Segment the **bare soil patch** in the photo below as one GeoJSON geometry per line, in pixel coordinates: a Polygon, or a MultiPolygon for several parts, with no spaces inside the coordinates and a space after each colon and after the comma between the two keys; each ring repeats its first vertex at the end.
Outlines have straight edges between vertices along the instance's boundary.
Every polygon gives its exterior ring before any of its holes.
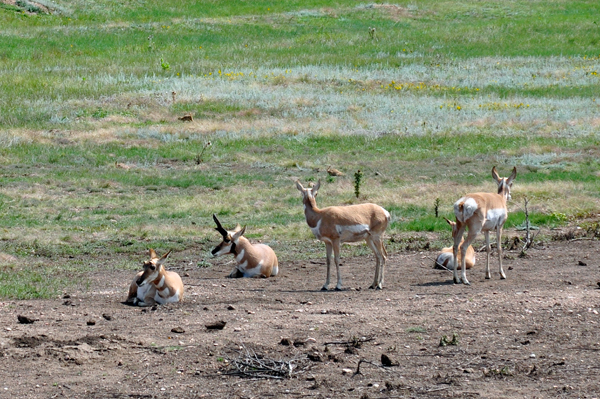
{"type": "Polygon", "coordinates": [[[53,300],[0,302],[0,397],[173,398],[196,397],[230,397],[235,398],[270,397],[363,398],[416,397],[431,398],[596,397],[600,391],[600,336],[599,241],[557,242],[530,250],[528,258],[517,258],[517,252],[506,252],[505,266],[508,280],[500,280],[496,272],[491,280],[484,280],[484,254],[478,254],[478,264],[468,273],[472,286],[453,285],[450,272],[432,269],[431,252],[410,252],[390,255],[384,291],[368,290],[374,271],[373,257],[343,259],[344,292],[320,292],[325,277],[324,250],[308,262],[300,261],[281,265],[282,276],[269,279],[225,279],[232,266],[229,258],[219,258],[212,268],[199,269],[189,263],[198,256],[191,251],[174,255],[168,266],[182,274],[187,291],[184,303],[145,309],[123,305],[133,273],[99,271],[90,275],[92,286],[85,292],[72,292],[53,300]],[[264,364],[290,364],[296,367],[280,378],[247,378],[226,374],[236,370],[231,365],[253,356],[264,364]],[[19,324],[18,314],[37,320],[32,324],[19,324]],[[209,329],[205,326],[225,321],[224,329],[209,329]]]}

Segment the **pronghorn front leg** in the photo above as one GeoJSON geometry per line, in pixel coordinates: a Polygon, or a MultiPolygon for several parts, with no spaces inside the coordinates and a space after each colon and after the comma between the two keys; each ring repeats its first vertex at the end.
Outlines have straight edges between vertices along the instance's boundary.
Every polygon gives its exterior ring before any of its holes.
{"type": "Polygon", "coordinates": [[[489,279],[491,278],[491,274],[489,266],[489,264],[491,249],[489,237],[489,231],[485,230],[484,233],[486,245],[486,254],[487,254],[485,274],[485,279],[489,279]]]}
{"type": "Polygon", "coordinates": [[[366,240],[369,246],[372,250],[376,258],[376,267],[374,279],[372,285],[368,288],[373,289],[382,289],[383,279],[383,271],[381,267],[381,255],[380,250],[378,247],[379,242],[375,243],[372,237],[370,235],[366,240]]]}
{"type": "Polygon", "coordinates": [[[337,284],[335,290],[337,291],[341,291],[342,285],[342,281],[340,267],[340,244],[341,244],[339,239],[335,239],[332,244],[334,255],[334,260],[336,265],[337,277],[337,284]]]}
{"type": "Polygon", "coordinates": [[[240,278],[244,277],[244,273],[242,272],[236,267],[230,274],[228,277],[231,278],[240,278]]]}
{"type": "Polygon", "coordinates": [[[326,256],[327,274],[326,281],[322,288],[322,290],[327,291],[330,283],[330,269],[332,250],[332,246],[331,242],[325,242],[326,246],[326,256]]]}
{"type": "Polygon", "coordinates": [[[506,279],[506,276],[503,270],[502,263],[502,248],[501,244],[502,226],[497,227],[497,248],[499,259],[499,270],[501,277],[501,279],[506,279]]]}

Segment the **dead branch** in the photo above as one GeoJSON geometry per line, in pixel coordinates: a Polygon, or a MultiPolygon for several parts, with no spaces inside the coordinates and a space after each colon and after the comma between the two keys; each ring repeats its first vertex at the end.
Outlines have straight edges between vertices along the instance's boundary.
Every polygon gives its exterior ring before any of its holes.
{"type": "Polygon", "coordinates": [[[376,338],[372,337],[362,337],[364,338],[350,340],[346,341],[336,341],[328,342],[324,343],[325,346],[330,345],[352,345],[356,346],[357,344],[361,344],[365,342],[373,341],[376,338]]]}
{"type": "Polygon", "coordinates": [[[352,377],[361,374],[360,369],[361,362],[362,363],[366,363],[374,366],[379,368],[383,368],[384,370],[388,371],[383,365],[379,365],[372,362],[364,359],[360,359],[358,363],[356,372],[354,373],[352,377]]]}
{"type": "Polygon", "coordinates": [[[300,372],[307,368],[300,369],[298,363],[306,359],[306,355],[300,358],[294,358],[290,360],[275,360],[256,353],[255,351],[242,346],[244,350],[240,350],[238,359],[228,358],[229,366],[234,369],[222,373],[225,375],[235,375],[241,377],[250,378],[279,379],[290,378],[294,372],[300,372]]]}
{"type": "Polygon", "coordinates": [[[430,257],[426,256],[424,256],[428,259],[433,260],[435,264],[443,269],[448,270],[446,271],[452,272],[452,270],[446,267],[438,262],[437,263],[437,259],[434,259],[430,257]]]}

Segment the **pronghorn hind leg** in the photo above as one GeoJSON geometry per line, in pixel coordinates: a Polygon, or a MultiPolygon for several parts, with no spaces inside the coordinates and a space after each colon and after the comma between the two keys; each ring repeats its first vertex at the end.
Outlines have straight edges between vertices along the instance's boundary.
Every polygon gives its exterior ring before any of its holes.
{"type": "Polygon", "coordinates": [[[334,240],[332,244],[333,248],[335,265],[336,265],[337,277],[337,282],[335,290],[339,292],[342,288],[342,282],[340,266],[340,244],[339,238],[338,240],[334,240]]]}
{"type": "Polygon", "coordinates": [[[328,290],[328,289],[330,282],[330,269],[332,250],[332,244],[329,242],[325,242],[326,246],[326,258],[327,272],[326,281],[321,290],[325,290],[324,291],[328,290]]]}
{"type": "Polygon", "coordinates": [[[497,248],[499,260],[499,271],[501,278],[502,279],[506,279],[506,276],[503,270],[502,263],[502,249],[501,240],[502,230],[502,226],[497,227],[497,248]]]}
{"type": "Polygon", "coordinates": [[[491,274],[489,266],[489,261],[491,250],[490,242],[489,237],[489,231],[485,231],[484,233],[486,245],[486,264],[485,275],[485,279],[489,279],[491,278],[491,274]]]}
{"type": "Polygon", "coordinates": [[[463,243],[460,247],[461,255],[461,277],[462,283],[466,285],[470,285],[470,283],[467,279],[466,274],[466,256],[467,250],[476,237],[480,230],[470,228],[468,232],[467,237],[463,243]]]}
{"type": "Polygon", "coordinates": [[[382,289],[384,280],[384,270],[386,257],[385,256],[385,249],[382,241],[380,236],[375,238],[368,238],[367,241],[368,244],[373,251],[376,257],[376,268],[374,281],[370,288],[373,289],[382,289]]]}

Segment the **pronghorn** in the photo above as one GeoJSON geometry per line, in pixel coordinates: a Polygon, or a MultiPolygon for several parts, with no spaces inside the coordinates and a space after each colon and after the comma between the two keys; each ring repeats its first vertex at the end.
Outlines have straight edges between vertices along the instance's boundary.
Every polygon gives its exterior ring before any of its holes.
{"type": "Polygon", "coordinates": [[[277,257],[272,248],[264,244],[251,244],[243,235],[247,227],[242,228],[238,225],[233,231],[228,231],[224,229],[214,213],[213,218],[217,226],[216,229],[223,237],[223,241],[212,250],[212,255],[216,257],[221,255],[230,253],[234,255],[237,264],[233,271],[229,275],[230,278],[250,277],[275,277],[278,273],[278,262],[277,257]]]}
{"type": "Polygon", "coordinates": [[[152,306],[156,304],[162,304],[182,301],[183,297],[184,289],[183,283],[180,277],[176,272],[168,271],[164,268],[164,263],[171,251],[168,252],[161,257],[157,255],[153,248],[149,250],[151,260],[144,262],[144,270],[138,273],[130,286],[128,297],[126,302],[141,306],[152,306]]]}
{"type": "MultiPolygon", "coordinates": [[[[437,257],[433,268],[445,268],[449,270],[453,270],[454,266],[453,246],[443,248],[441,253],[437,257]]],[[[475,252],[472,246],[469,246],[467,250],[466,263],[466,269],[470,269],[474,266],[475,262],[475,252]]],[[[444,218],[448,224],[452,227],[452,238],[456,235],[457,230],[456,223],[445,218],[444,218]]],[[[461,243],[459,245],[463,243],[465,239],[461,239],[461,243]]],[[[459,262],[460,264],[460,257],[459,262]]]]}
{"type": "Polygon", "coordinates": [[[316,204],[316,198],[320,185],[320,180],[311,188],[304,188],[300,182],[296,180],[296,186],[303,196],[303,202],[306,220],[309,227],[317,239],[325,243],[326,249],[327,279],[321,290],[327,290],[330,282],[330,267],[331,255],[333,251],[337,274],[337,281],[336,290],[341,290],[342,284],[340,269],[340,244],[344,242],[355,242],[365,240],[376,256],[376,268],[374,280],[370,288],[375,289],[382,289],[384,280],[384,272],[387,255],[383,241],[383,236],[390,220],[390,214],[382,207],[372,203],[344,206],[335,206],[319,209],[316,204]]]}
{"type": "Polygon", "coordinates": [[[502,230],[508,214],[506,202],[511,199],[511,187],[517,173],[515,166],[509,178],[500,178],[495,167],[492,168],[492,176],[498,184],[498,193],[479,193],[469,194],[459,199],[454,205],[454,211],[456,218],[456,234],[454,238],[453,252],[454,260],[453,278],[455,283],[471,284],[467,281],[465,264],[467,257],[461,257],[461,277],[458,276],[457,259],[457,254],[459,247],[462,255],[471,244],[479,232],[483,232],[485,236],[487,253],[485,278],[490,279],[489,259],[491,250],[489,240],[489,231],[496,231],[497,247],[499,262],[499,272],[502,279],[506,278],[502,265],[502,255],[501,240],[502,230]],[[459,245],[466,228],[468,228],[467,239],[459,245]]]}

